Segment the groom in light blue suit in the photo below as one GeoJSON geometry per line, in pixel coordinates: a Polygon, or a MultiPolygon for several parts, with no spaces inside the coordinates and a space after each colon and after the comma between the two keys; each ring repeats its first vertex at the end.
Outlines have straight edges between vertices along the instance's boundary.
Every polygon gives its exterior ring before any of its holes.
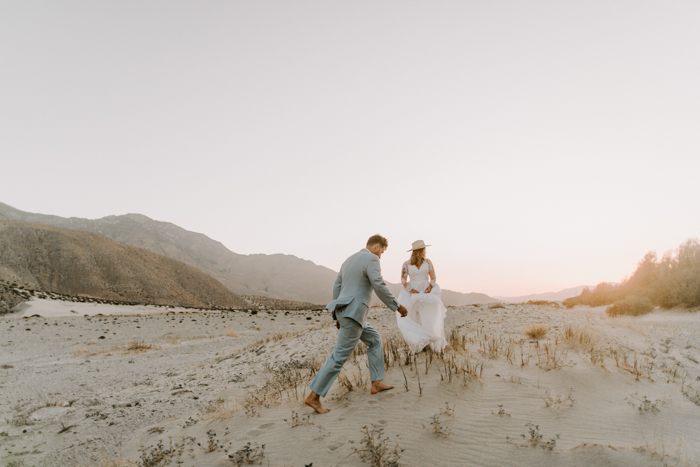
{"type": "Polygon", "coordinates": [[[395,387],[383,383],[384,365],[383,349],[380,334],[366,321],[373,291],[392,311],[398,311],[403,318],[407,313],[406,307],[400,306],[386,285],[381,275],[379,259],[388,246],[388,241],[380,235],[374,235],[368,239],[366,247],[347,259],[342,265],[334,286],[333,299],[325,308],[332,311],[336,326],[339,330],[336,346],[331,355],[319,371],[310,385],[311,392],[304,402],[317,412],[322,414],[329,411],[321,406],[320,397],[324,397],[360,339],[367,346],[368,363],[372,382],[371,394],[395,387]]]}

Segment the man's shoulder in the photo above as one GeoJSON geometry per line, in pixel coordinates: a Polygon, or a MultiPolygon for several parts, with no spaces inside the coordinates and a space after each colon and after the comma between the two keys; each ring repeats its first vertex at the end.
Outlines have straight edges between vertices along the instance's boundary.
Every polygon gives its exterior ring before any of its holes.
{"type": "Polygon", "coordinates": [[[349,257],[348,259],[352,258],[356,258],[371,259],[371,257],[375,257],[376,259],[376,255],[375,255],[365,248],[364,248],[349,257]]]}

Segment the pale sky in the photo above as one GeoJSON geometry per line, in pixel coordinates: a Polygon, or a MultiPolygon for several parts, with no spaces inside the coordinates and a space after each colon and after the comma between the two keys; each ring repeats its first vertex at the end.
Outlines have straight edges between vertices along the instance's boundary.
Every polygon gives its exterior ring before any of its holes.
{"type": "Polygon", "coordinates": [[[0,200],[24,211],[89,218],[136,212],[208,235],[238,253],[292,254],[335,270],[375,232],[387,236],[391,245],[381,260],[385,278],[395,283],[412,241],[425,239],[443,289],[513,296],[623,279],[649,249],[662,253],[700,234],[699,192],[700,154],[700,2],[692,1],[357,1],[349,2],[187,1],[16,1],[0,2],[0,200]]]}

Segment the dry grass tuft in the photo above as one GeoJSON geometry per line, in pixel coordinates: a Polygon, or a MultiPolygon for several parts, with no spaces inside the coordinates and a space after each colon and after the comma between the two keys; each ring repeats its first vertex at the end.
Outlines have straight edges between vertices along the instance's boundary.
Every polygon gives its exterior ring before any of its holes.
{"type": "Polygon", "coordinates": [[[203,414],[203,419],[206,420],[216,421],[225,420],[232,418],[234,414],[240,411],[240,407],[236,401],[225,401],[220,399],[204,408],[203,414]]]}
{"type": "Polygon", "coordinates": [[[227,328],[224,332],[224,336],[231,337],[239,337],[240,335],[236,330],[229,328],[227,328]]]}
{"type": "MultiPolygon", "coordinates": [[[[399,448],[398,441],[392,449],[389,437],[385,435],[383,429],[373,424],[362,428],[363,436],[362,440],[353,447],[353,452],[359,455],[363,463],[367,462],[373,467],[396,467],[400,465],[399,461],[404,449],[399,448]]],[[[349,442],[354,444],[354,440],[349,442]]]]}
{"type": "Polygon", "coordinates": [[[131,341],[124,349],[125,351],[132,352],[144,352],[148,350],[160,350],[161,348],[151,344],[147,344],[142,341],[131,341]]]}
{"type": "Polygon", "coordinates": [[[593,335],[590,330],[586,328],[582,328],[577,326],[567,325],[564,330],[563,336],[559,339],[564,342],[568,342],[574,344],[588,345],[595,344],[599,339],[593,335]]]}
{"type": "Polygon", "coordinates": [[[545,325],[541,324],[532,324],[524,331],[527,336],[536,341],[543,339],[547,333],[548,329],[545,325]]]}
{"type": "Polygon", "coordinates": [[[86,345],[81,345],[74,348],[73,353],[73,357],[88,357],[97,355],[103,352],[103,350],[98,348],[93,350],[86,345]]]}
{"type": "Polygon", "coordinates": [[[174,345],[178,344],[182,341],[197,340],[207,339],[211,339],[211,337],[206,335],[196,336],[188,336],[172,335],[164,336],[158,339],[158,341],[169,343],[174,345]]]}

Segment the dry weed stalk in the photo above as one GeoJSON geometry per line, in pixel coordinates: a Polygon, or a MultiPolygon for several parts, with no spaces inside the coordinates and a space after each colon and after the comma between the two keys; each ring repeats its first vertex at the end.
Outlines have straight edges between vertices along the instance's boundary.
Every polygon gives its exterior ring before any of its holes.
{"type": "MultiPolygon", "coordinates": [[[[372,467],[398,467],[401,454],[404,450],[399,448],[398,443],[392,449],[388,444],[389,438],[384,435],[383,429],[373,425],[362,427],[363,437],[360,443],[360,447],[353,447],[353,454],[358,454],[363,462],[368,461],[372,467]]],[[[350,443],[355,443],[351,439],[350,443]]]]}
{"type": "Polygon", "coordinates": [[[575,400],[572,396],[573,392],[573,388],[570,388],[569,394],[566,398],[562,398],[562,396],[554,394],[548,389],[543,397],[546,407],[551,408],[555,413],[559,413],[562,408],[573,407],[575,400]]]}
{"type": "Polygon", "coordinates": [[[196,336],[189,336],[171,335],[159,337],[158,341],[165,342],[175,345],[183,341],[209,339],[212,337],[204,335],[196,336]]]}
{"type": "Polygon", "coordinates": [[[344,371],[341,371],[338,376],[338,381],[342,386],[346,388],[348,392],[354,391],[353,390],[353,386],[352,382],[348,379],[344,371]]]}
{"type": "Polygon", "coordinates": [[[271,374],[263,386],[257,388],[242,405],[247,415],[252,417],[260,415],[260,411],[263,407],[267,408],[273,403],[278,403],[284,400],[300,400],[304,398],[304,390],[320,368],[321,364],[317,358],[313,357],[304,360],[292,360],[276,366],[266,365],[266,368],[271,374]]]}
{"type": "Polygon", "coordinates": [[[238,466],[248,464],[261,464],[265,456],[264,452],[266,444],[260,446],[256,443],[252,444],[249,441],[243,448],[227,456],[234,466],[238,466]]]}
{"type": "Polygon", "coordinates": [[[160,350],[161,348],[151,344],[147,344],[143,341],[132,341],[123,348],[124,351],[131,352],[144,352],[148,350],[160,350]]]}
{"type": "MultiPolygon", "coordinates": [[[[525,434],[521,435],[525,442],[525,444],[517,445],[520,447],[540,447],[552,451],[556,447],[556,443],[560,436],[557,434],[554,438],[550,438],[549,441],[544,441],[543,435],[539,432],[539,426],[528,422],[525,426],[528,428],[529,437],[525,434]]],[[[510,443],[510,438],[506,437],[506,441],[510,443]]]]}
{"type": "Polygon", "coordinates": [[[105,351],[102,349],[91,349],[86,346],[88,345],[81,345],[74,348],[73,353],[73,357],[88,357],[97,355],[105,351]]]}
{"type": "Polygon", "coordinates": [[[300,416],[293,410],[290,420],[286,419],[282,419],[286,422],[293,428],[299,426],[316,425],[311,419],[311,415],[307,414],[306,416],[300,416]]]}

